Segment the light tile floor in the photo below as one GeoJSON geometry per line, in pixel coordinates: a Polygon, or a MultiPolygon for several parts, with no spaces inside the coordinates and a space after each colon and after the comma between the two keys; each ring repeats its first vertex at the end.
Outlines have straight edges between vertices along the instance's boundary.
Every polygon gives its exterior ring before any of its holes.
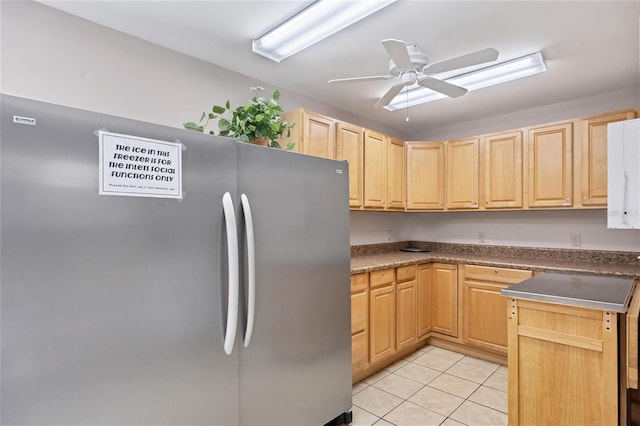
{"type": "Polygon", "coordinates": [[[353,386],[353,419],[352,426],[429,426],[433,425],[458,426],[507,425],[507,370],[506,366],[482,360],[447,350],[431,346],[427,346],[358,383],[353,386]]]}

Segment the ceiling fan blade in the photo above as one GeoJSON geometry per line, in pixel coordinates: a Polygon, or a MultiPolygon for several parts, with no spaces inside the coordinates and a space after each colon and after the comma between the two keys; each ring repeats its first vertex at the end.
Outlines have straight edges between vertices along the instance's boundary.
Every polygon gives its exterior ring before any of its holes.
{"type": "Polygon", "coordinates": [[[330,83],[345,83],[356,82],[369,81],[386,80],[392,78],[393,78],[393,76],[387,75],[381,75],[379,76],[368,76],[362,77],[346,78],[332,79],[327,82],[330,83]]]}
{"type": "Polygon", "coordinates": [[[406,44],[402,41],[393,39],[387,39],[382,41],[382,43],[388,54],[397,67],[403,69],[409,69],[414,68],[410,58],[407,48],[406,44]]]}
{"type": "Polygon", "coordinates": [[[499,52],[495,49],[489,48],[478,51],[428,65],[428,72],[431,74],[436,74],[460,68],[464,68],[470,66],[493,61],[498,58],[499,52]]]}
{"type": "Polygon", "coordinates": [[[405,85],[401,82],[399,82],[390,87],[390,88],[376,103],[373,107],[383,107],[389,104],[393,98],[395,98],[405,85]]]}
{"type": "Polygon", "coordinates": [[[450,97],[455,98],[463,95],[468,91],[465,88],[458,86],[452,84],[445,81],[436,79],[431,77],[424,77],[418,80],[418,84],[423,87],[436,91],[450,97]]]}

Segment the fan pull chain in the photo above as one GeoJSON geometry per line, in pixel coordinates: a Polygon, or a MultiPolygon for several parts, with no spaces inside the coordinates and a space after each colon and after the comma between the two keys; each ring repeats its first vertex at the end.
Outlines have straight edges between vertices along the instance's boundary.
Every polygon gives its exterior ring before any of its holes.
{"type": "Polygon", "coordinates": [[[409,92],[408,88],[409,87],[405,88],[406,96],[406,121],[408,124],[410,120],[409,117],[409,92]]]}

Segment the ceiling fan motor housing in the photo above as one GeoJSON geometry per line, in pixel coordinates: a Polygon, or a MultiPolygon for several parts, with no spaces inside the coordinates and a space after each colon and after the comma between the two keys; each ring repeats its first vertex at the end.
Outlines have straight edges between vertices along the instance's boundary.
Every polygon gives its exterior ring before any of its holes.
{"type": "Polygon", "coordinates": [[[417,72],[421,72],[424,67],[428,65],[430,61],[427,55],[423,53],[417,45],[407,45],[407,49],[411,62],[413,66],[412,69],[402,69],[397,66],[391,59],[389,62],[389,74],[394,76],[398,76],[402,74],[407,71],[417,72]]]}

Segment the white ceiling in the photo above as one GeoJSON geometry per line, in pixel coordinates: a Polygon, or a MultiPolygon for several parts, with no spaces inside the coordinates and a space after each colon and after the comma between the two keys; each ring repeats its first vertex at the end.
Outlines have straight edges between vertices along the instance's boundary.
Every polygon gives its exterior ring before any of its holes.
{"type": "Polygon", "coordinates": [[[278,64],[252,52],[251,40],[313,2],[308,1],[42,1],[50,6],[271,84],[276,87],[300,94],[407,134],[414,134],[425,130],[628,88],[636,91],[640,80],[639,38],[640,1],[451,1],[401,0],[278,64]],[[380,40],[392,38],[419,45],[434,62],[492,46],[500,52],[498,62],[542,50],[549,72],[469,93],[457,99],[443,99],[409,109],[410,123],[406,123],[404,110],[394,112],[372,108],[378,97],[385,93],[391,82],[385,81],[332,85],[327,84],[328,79],[387,74],[388,58],[380,40]]]}

